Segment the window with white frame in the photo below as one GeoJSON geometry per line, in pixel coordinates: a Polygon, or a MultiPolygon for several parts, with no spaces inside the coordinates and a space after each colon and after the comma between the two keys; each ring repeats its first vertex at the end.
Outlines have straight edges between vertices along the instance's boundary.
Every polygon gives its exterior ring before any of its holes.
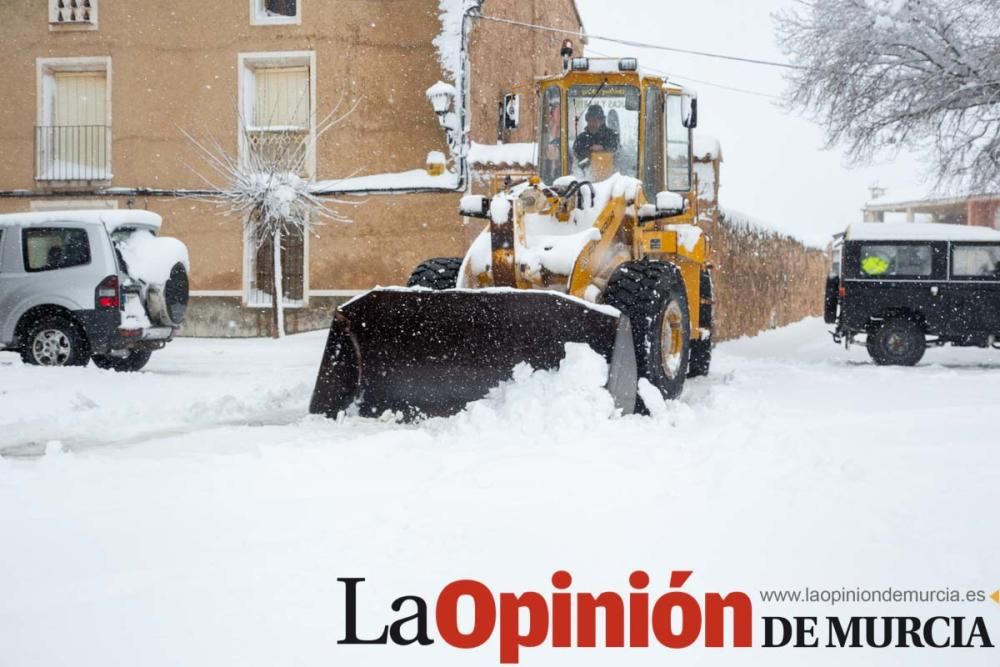
{"type": "Polygon", "coordinates": [[[35,135],[36,179],[50,181],[78,181],[111,180],[111,107],[110,58],[93,58],[73,58],[39,59],[38,64],[38,118],[35,135]]]}
{"type": "Polygon", "coordinates": [[[301,24],[300,6],[301,0],[250,0],[251,20],[251,25],[278,25],[301,24]]]}
{"type": "MultiPolygon", "coordinates": [[[[243,131],[240,138],[241,163],[247,168],[264,172],[293,171],[303,178],[311,178],[315,171],[314,141],[315,137],[315,58],[312,52],[246,54],[240,55],[240,109],[243,131]]],[[[268,239],[259,245],[253,234],[248,234],[245,244],[245,269],[244,290],[248,306],[270,306],[274,287],[272,259],[273,249],[268,239]]],[[[307,291],[307,271],[308,239],[301,234],[289,233],[282,240],[282,273],[283,301],[289,306],[304,305],[307,291]]]]}
{"type": "Polygon", "coordinates": [[[98,8],[98,0],[49,0],[49,26],[54,29],[63,28],[92,29],[97,28],[98,8]]]}

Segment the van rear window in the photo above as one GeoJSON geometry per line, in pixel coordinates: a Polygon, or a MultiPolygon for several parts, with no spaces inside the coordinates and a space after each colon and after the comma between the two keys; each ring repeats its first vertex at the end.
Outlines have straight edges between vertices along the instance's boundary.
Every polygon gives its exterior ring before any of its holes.
{"type": "Polygon", "coordinates": [[[1000,279],[1000,245],[957,245],[953,247],[952,271],[953,277],[962,278],[1000,279]]]}
{"type": "Polygon", "coordinates": [[[862,277],[923,277],[930,276],[933,271],[933,253],[930,245],[920,245],[866,244],[861,247],[860,273],[862,277]]]}
{"type": "Polygon", "coordinates": [[[23,231],[23,251],[26,272],[37,272],[68,268],[89,264],[91,260],[90,246],[86,230],[77,228],[31,228],[23,231]]]}

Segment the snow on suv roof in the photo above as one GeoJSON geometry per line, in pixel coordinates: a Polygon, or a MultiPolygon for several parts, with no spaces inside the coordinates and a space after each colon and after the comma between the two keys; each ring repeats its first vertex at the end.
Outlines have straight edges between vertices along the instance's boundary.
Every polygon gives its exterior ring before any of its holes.
{"type": "Polygon", "coordinates": [[[136,226],[154,229],[158,232],[162,224],[162,219],[160,215],[144,210],[127,210],[90,210],[19,213],[0,215],[0,226],[9,225],[36,226],[49,224],[69,222],[92,223],[103,223],[109,232],[122,227],[136,226]]]}
{"type": "Polygon", "coordinates": [[[910,240],[931,241],[1000,241],[1000,231],[989,228],[954,224],[928,223],[860,223],[850,225],[846,230],[845,241],[906,241],[910,240]]]}

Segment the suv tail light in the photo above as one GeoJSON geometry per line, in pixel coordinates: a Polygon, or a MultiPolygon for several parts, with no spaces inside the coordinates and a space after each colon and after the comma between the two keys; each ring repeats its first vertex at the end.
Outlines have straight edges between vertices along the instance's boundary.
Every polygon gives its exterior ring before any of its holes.
{"type": "Polygon", "coordinates": [[[111,275],[104,279],[98,286],[96,290],[96,307],[99,309],[116,309],[120,308],[119,278],[115,275],[111,275]]]}

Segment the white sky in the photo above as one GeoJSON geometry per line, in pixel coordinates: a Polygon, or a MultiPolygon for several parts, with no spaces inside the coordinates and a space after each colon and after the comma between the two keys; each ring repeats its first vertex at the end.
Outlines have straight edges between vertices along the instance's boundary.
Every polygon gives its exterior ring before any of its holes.
{"type": "MultiPolygon", "coordinates": [[[[786,114],[774,100],[727,90],[681,78],[685,77],[779,96],[784,89],[782,69],[630,47],[592,39],[587,55],[637,56],[641,66],[670,72],[681,83],[697,91],[699,98],[699,132],[718,137],[724,154],[720,199],[723,206],[739,210],[765,223],[811,241],[824,241],[833,233],[861,219],[860,209],[870,197],[868,187],[877,182],[887,190],[885,201],[920,197],[931,190],[916,159],[911,156],[888,156],[878,165],[851,168],[842,149],[825,150],[822,130],[804,116],[786,114]]],[[[576,0],[588,33],[677,47],[768,60],[786,61],[777,45],[771,14],[793,4],[790,0],[576,0]]]]}

